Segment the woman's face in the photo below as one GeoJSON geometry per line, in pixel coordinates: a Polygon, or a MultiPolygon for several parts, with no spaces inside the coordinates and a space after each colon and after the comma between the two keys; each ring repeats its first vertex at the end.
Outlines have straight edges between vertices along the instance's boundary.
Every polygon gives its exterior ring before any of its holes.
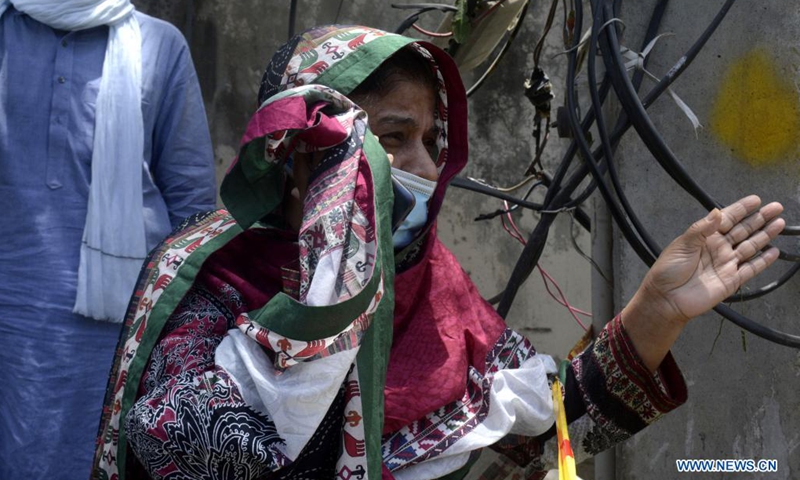
{"type": "Polygon", "coordinates": [[[435,93],[428,85],[410,80],[402,79],[396,81],[388,94],[361,105],[368,114],[368,122],[371,130],[379,139],[381,144],[388,154],[393,156],[393,167],[435,182],[438,178],[438,171],[435,161],[437,156],[436,145],[438,134],[434,121],[435,93]]]}
{"type": "MultiPolygon", "coordinates": [[[[389,93],[381,97],[375,96],[370,101],[364,102],[353,99],[368,113],[368,122],[371,130],[379,139],[384,149],[393,157],[392,166],[431,181],[438,180],[436,143],[438,135],[434,120],[435,96],[433,89],[419,82],[402,79],[396,81],[389,93]]],[[[284,214],[290,227],[295,231],[299,230],[302,219],[302,206],[311,173],[315,165],[320,161],[321,155],[317,154],[300,162],[298,156],[294,164],[293,175],[288,184],[288,194],[284,203],[284,214]]]]}

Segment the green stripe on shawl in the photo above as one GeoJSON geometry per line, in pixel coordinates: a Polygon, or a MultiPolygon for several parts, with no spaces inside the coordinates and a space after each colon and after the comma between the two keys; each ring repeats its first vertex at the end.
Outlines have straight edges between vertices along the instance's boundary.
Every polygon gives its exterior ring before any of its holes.
{"type": "Polygon", "coordinates": [[[265,136],[254,140],[242,147],[238,160],[231,168],[224,178],[221,190],[221,197],[227,209],[235,214],[235,218],[241,227],[247,229],[278,206],[283,197],[284,179],[279,164],[262,161],[266,144],[265,136]],[[247,169],[252,170],[256,168],[263,169],[255,174],[247,169]]]}
{"type": "MultiPolygon", "coordinates": [[[[381,444],[384,410],[383,394],[391,344],[394,306],[394,256],[390,222],[393,199],[389,165],[385,152],[375,137],[368,131],[365,137],[364,148],[373,176],[380,251],[375,273],[383,276],[385,292],[376,312],[371,326],[364,335],[357,359],[362,401],[369,478],[380,479],[382,470],[381,444]]],[[[279,165],[268,165],[255,182],[244,168],[256,157],[264,154],[264,139],[260,137],[242,148],[239,160],[226,176],[221,189],[221,195],[227,208],[235,212],[238,225],[189,255],[176,277],[156,303],[144,336],[129,370],[122,406],[122,420],[134,403],[139,381],[154,346],[166,321],[190,287],[207,257],[276,207],[282,199],[283,178],[279,165]]],[[[415,40],[395,35],[388,35],[373,40],[331,67],[316,79],[314,83],[327,86],[347,95],[394,53],[415,40]]],[[[299,339],[321,337],[313,334],[331,332],[358,306],[364,312],[377,286],[373,280],[358,296],[337,306],[320,308],[320,314],[330,315],[331,309],[341,308],[341,317],[333,322],[323,323],[317,328],[283,321],[274,325],[276,333],[299,339]]],[[[283,295],[277,295],[263,308],[281,313],[277,318],[296,319],[302,314],[290,312],[299,306],[304,308],[303,316],[312,311],[283,295]]],[[[125,478],[126,437],[121,427],[117,454],[120,480],[125,478]]]]}
{"type": "Polygon", "coordinates": [[[349,94],[384,62],[388,58],[402,47],[414,42],[412,39],[393,34],[375,39],[347,56],[333,65],[319,76],[313,83],[328,86],[345,95],[349,94]]]}
{"type": "Polygon", "coordinates": [[[390,177],[390,165],[385,152],[374,135],[368,131],[364,140],[364,149],[371,167],[375,189],[375,201],[377,217],[377,231],[380,248],[379,257],[383,266],[384,294],[371,325],[363,339],[357,359],[364,417],[368,464],[368,478],[379,479],[382,475],[381,439],[384,415],[384,390],[390,350],[393,336],[395,263],[391,229],[391,213],[394,200],[390,177]]]}
{"type": "MultiPolygon", "coordinates": [[[[141,377],[155,345],[166,322],[192,285],[203,264],[208,257],[242,232],[238,225],[233,224],[229,229],[196,250],[186,257],[177,272],[176,276],[169,284],[155,303],[140,343],[132,360],[125,383],[125,389],[121,405],[119,437],[117,455],[117,463],[119,470],[119,480],[125,480],[127,446],[126,441],[126,431],[122,423],[135,401],[141,377]]],[[[135,335],[137,325],[133,324],[129,336],[135,335]]],[[[223,216],[219,215],[210,220],[217,220],[223,216]]],[[[153,269],[158,273],[158,266],[153,269]]]]}
{"type": "MultiPolygon", "coordinates": [[[[263,139],[256,139],[243,147],[238,160],[226,175],[221,186],[220,195],[226,208],[233,213],[242,228],[248,228],[260,219],[274,210],[283,198],[283,178],[279,165],[257,161],[263,154],[265,144],[263,139]],[[253,165],[257,165],[265,170],[259,172],[245,171],[253,165]]],[[[327,86],[345,95],[350,93],[396,51],[414,41],[413,39],[391,34],[373,40],[336,63],[318,77],[313,83],[327,86]]],[[[273,102],[288,94],[282,91],[269,99],[273,102]]]]}
{"type": "MultiPolygon", "coordinates": [[[[363,339],[357,359],[364,416],[369,478],[378,479],[382,476],[381,440],[384,412],[384,389],[391,345],[394,308],[394,269],[395,263],[390,225],[393,197],[390,180],[390,169],[385,152],[375,137],[368,131],[365,136],[364,147],[372,172],[376,195],[375,203],[378,225],[379,245],[386,247],[380,249],[379,262],[376,266],[376,276],[380,265],[384,282],[384,296],[363,339]]],[[[314,82],[332,88],[345,95],[350,93],[393,54],[415,40],[397,35],[388,35],[373,40],[336,63],[318,77],[314,82]]],[[[241,166],[237,165],[228,173],[222,186],[222,194],[225,205],[231,210],[236,210],[237,222],[246,227],[273,210],[279,201],[264,192],[278,192],[274,185],[263,190],[247,181],[241,166]]],[[[318,329],[308,325],[290,325],[288,321],[269,322],[277,333],[299,340],[329,336],[338,327],[344,328],[344,317],[327,323],[320,323],[318,329]]],[[[275,308],[278,320],[299,318],[287,310],[293,307],[293,300],[283,295],[277,295],[265,308],[275,308]],[[273,300],[275,307],[269,307],[273,300]]],[[[371,282],[358,296],[338,306],[319,309],[319,313],[328,312],[327,308],[341,308],[347,310],[368,301],[374,293],[371,282]]],[[[303,313],[318,317],[308,306],[303,313]]],[[[257,154],[263,153],[263,145],[256,150],[257,154]]]]}
{"type": "Polygon", "coordinates": [[[390,166],[385,152],[374,135],[368,131],[365,135],[363,148],[370,166],[375,192],[374,203],[375,207],[379,250],[374,276],[361,292],[351,299],[335,305],[323,307],[311,307],[299,303],[287,295],[281,293],[275,296],[261,309],[250,313],[251,320],[283,336],[304,341],[328,337],[340,332],[366,310],[376,291],[381,275],[384,282],[384,293],[369,329],[365,332],[357,358],[367,451],[368,477],[379,479],[382,471],[381,442],[384,413],[384,400],[383,395],[393,332],[394,292],[394,253],[390,226],[393,197],[390,178],[390,166]]]}
{"type": "Polygon", "coordinates": [[[287,338],[308,342],[314,340],[334,336],[343,331],[367,309],[377,289],[380,282],[382,262],[377,261],[375,267],[375,274],[359,293],[348,300],[329,306],[310,306],[302,304],[283,292],[277,293],[263,308],[248,313],[251,321],[287,338]]]}

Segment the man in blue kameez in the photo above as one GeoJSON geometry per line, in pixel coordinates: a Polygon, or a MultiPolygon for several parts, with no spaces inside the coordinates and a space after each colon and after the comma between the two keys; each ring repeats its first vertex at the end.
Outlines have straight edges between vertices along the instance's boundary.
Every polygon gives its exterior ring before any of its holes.
{"type": "Polygon", "coordinates": [[[212,149],[200,89],[187,45],[176,28],[135,11],[128,0],[0,0],[0,206],[4,233],[0,256],[0,479],[85,479],[89,472],[100,409],[121,320],[144,256],[187,215],[214,208],[216,198],[212,149]]]}

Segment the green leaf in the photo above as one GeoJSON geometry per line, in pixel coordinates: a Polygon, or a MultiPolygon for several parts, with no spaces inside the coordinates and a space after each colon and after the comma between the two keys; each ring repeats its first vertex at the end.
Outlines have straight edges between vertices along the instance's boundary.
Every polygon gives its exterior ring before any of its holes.
{"type": "Polygon", "coordinates": [[[452,26],[453,36],[456,42],[463,44],[469,36],[471,29],[470,18],[468,12],[468,0],[457,0],[456,3],[457,11],[454,15],[452,22],[452,26]]]}

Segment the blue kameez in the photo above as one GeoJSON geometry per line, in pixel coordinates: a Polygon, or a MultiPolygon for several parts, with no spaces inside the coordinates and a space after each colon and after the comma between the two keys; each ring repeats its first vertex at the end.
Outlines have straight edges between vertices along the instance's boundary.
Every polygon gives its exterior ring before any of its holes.
{"type": "MultiPolygon", "coordinates": [[[[90,181],[95,101],[100,80],[108,34],[107,26],[72,33],[55,30],[10,7],[0,19],[0,209],[4,234],[0,246],[0,479],[86,479],[89,473],[106,382],[120,328],[118,324],[98,322],[72,313],[76,290],[80,243],[86,216],[90,181]]],[[[185,217],[196,212],[213,209],[216,201],[213,155],[199,86],[187,45],[179,32],[168,24],[137,12],[142,34],[143,73],[144,159],[142,175],[148,248],[152,247],[185,217]]]]}

